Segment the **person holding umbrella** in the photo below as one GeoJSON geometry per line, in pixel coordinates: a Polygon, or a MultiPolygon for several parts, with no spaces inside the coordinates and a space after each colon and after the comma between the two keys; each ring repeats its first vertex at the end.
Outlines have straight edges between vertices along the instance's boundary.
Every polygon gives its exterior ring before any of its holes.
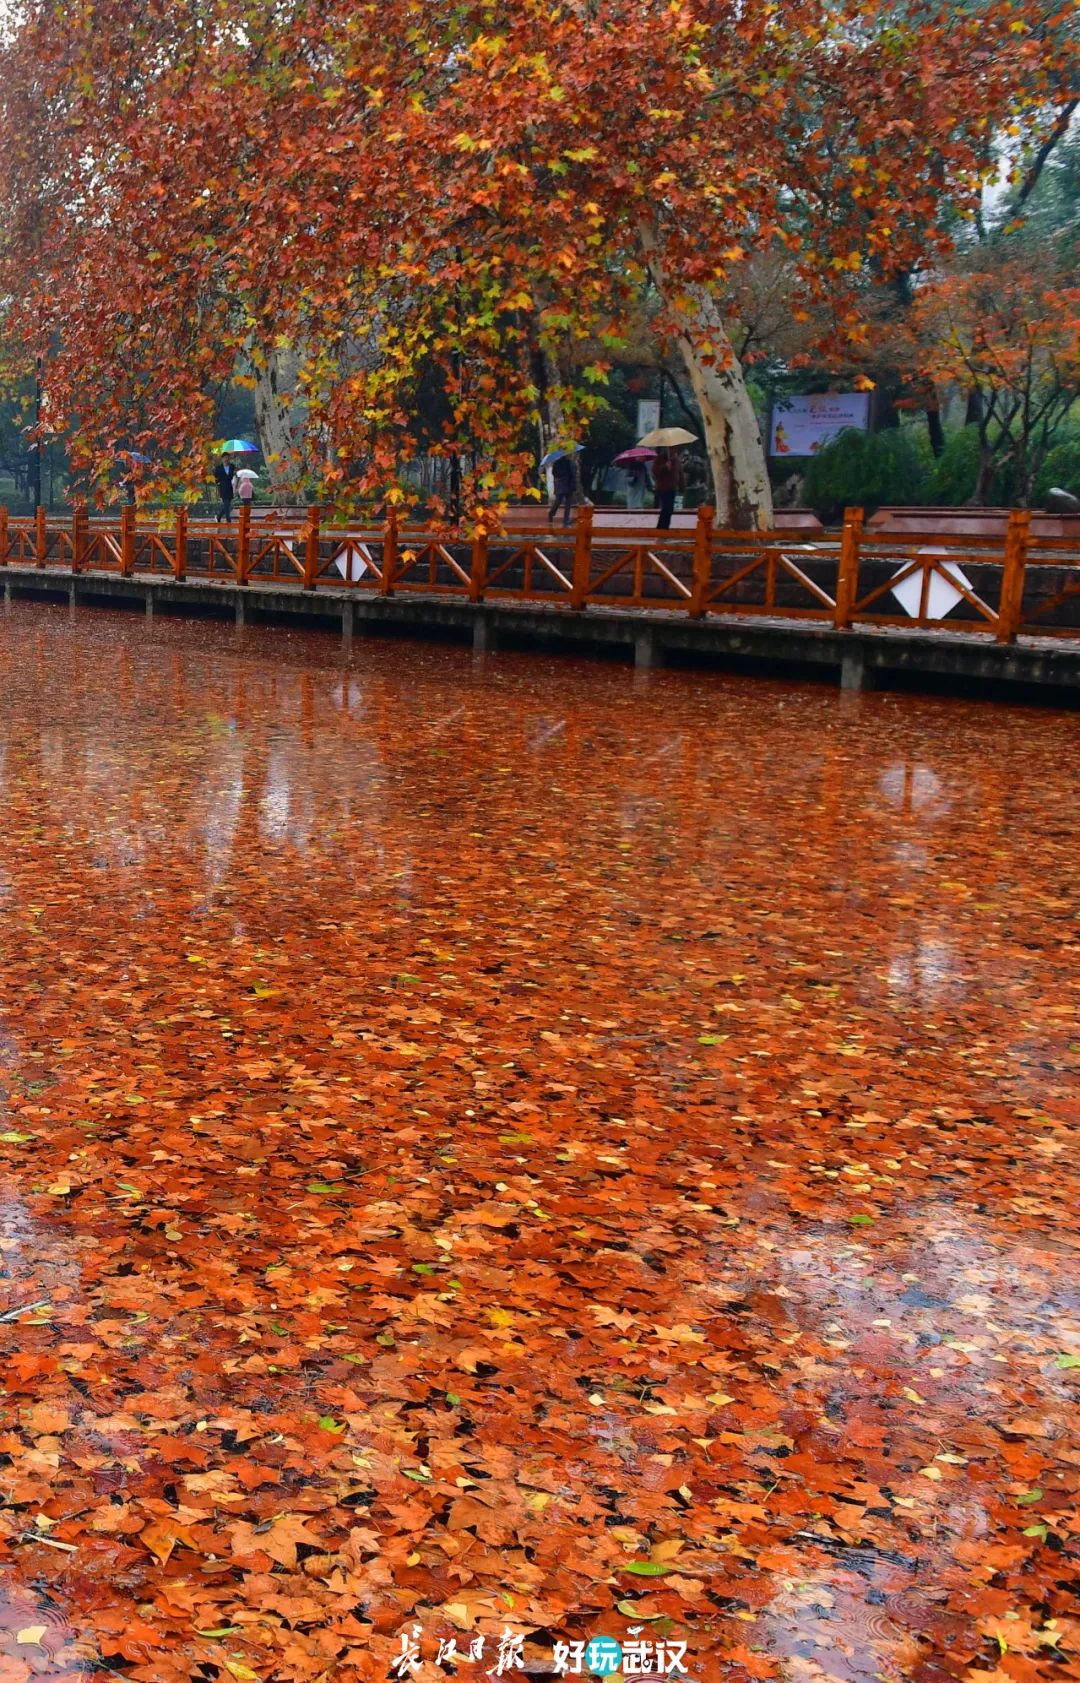
{"type": "Polygon", "coordinates": [[[648,465],[655,460],[656,452],[650,449],[636,446],[622,452],[614,458],[614,465],[623,471],[626,481],[626,506],[628,511],[640,511],[644,509],[646,492],[649,487],[648,465]]]}
{"type": "Polygon", "coordinates": [[[242,508],[245,504],[250,510],[254,495],[254,481],[258,477],[251,469],[242,469],[237,472],[238,492],[242,508]]]}
{"type": "Polygon", "coordinates": [[[652,467],[652,476],[659,514],[657,530],[670,530],[677,495],[684,483],[682,464],[676,452],[678,446],[696,441],[695,435],[680,427],[668,427],[655,430],[639,440],[639,448],[656,448],[657,457],[652,467]]]}
{"type": "Polygon", "coordinates": [[[683,487],[683,473],[681,461],[674,448],[661,447],[652,466],[652,475],[659,517],[657,523],[657,530],[670,530],[675,505],[676,495],[683,487]]]}
{"type": "Polygon", "coordinates": [[[227,523],[231,521],[231,512],[234,493],[234,469],[232,463],[220,456],[214,467],[214,476],[219,498],[219,506],[216,517],[218,524],[224,519],[227,523]]]}
{"type": "Polygon", "coordinates": [[[541,462],[541,468],[551,468],[554,498],[549,510],[548,524],[554,525],[560,505],[564,510],[564,527],[570,526],[576,483],[576,473],[574,457],[582,447],[577,445],[570,451],[559,449],[549,452],[541,462]]]}
{"type": "Polygon", "coordinates": [[[230,521],[232,504],[235,492],[237,475],[235,465],[231,458],[239,455],[254,456],[260,452],[257,445],[240,437],[222,441],[215,447],[218,458],[214,470],[214,476],[220,499],[217,521],[230,521]]]}

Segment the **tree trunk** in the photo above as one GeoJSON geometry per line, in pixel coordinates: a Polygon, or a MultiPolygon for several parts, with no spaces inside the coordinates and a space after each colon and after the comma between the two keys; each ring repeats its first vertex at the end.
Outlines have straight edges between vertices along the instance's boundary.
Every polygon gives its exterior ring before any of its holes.
{"type": "Polygon", "coordinates": [[[980,425],[983,418],[983,399],[981,389],[977,386],[970,388],[967,395],[964,426],[980,425]]]}
{"type": "MultiPolygon", "coordinates": [[[[572,448],[575,441],[570,436],[560,392],[572,383],[572,378],[559,367],[558,353],[546,344],[540,351],[544,377],[542,421],[544,433],[544,454],[555,448],[572,448]]],[[[580,501],[584,493],[580,459],[575,452],[573,459],[575,491],[575,501],[580,501]]],[[[547,488],[549,496],[553,493],[550,470],[548,470],[547,488]]]]}
{"type": "Polygon", "coordinates": [[[880,378],[875,388],[872,399],[872,432],[877,433],[899,429],[901,422],[896,403],[900,382],[896,374],[888,374],[880,378]]]}
{"type": "Polygon", "coordinates": [[[771,530],[773,523],[773,502],[763,442],[757,416],[747,390],[743,370],[731,344],[717,302],[705,288],[694,285],[678,288],[665,274],[650,230],[642,230],[641,237],[652,279],[676,328],[679,349],[701,414],[713,483],[717,526],[730,528],[771,530]]]}
{"type": "Polygon", "coordinates": [[[926,410],[926,417],[929,440],[933,456],[937,459],[943,454],[946,440],[937,393],[928,394],[926,410]]]}
{"type": "Polygon", "coordinates": [[[990,506],[993,481],[996,473],[996,464],[992,450],[984,446],[980,453],[979,468],[975,487],[970,506],[980,507],[990,506]]]}
{"type": "Polygon", "coordinates": [[[267,354],[265,366],[256,369],[255,409],[261,443],[269,474],[272,494],[276,505],[294,503],[300,498],[303,477],[301,420],[296,393],[298,359],[292,350],[274,346],[267,354]]]}

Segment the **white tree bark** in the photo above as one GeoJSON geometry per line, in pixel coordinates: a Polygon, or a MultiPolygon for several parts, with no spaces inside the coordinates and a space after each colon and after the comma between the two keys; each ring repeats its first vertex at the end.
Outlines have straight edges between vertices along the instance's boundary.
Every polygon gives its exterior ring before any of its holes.
{"type": "Polygon", "coordinates": [[[765,451],[757,416],[746,385],[744,372],[728,337],[721,312],[713,296],[701,285],[677,286],[666,274],[650,230],[642,230],[641,238],[650,274],[676,329],[678,345],[703,419],[706,446],[713,480],[717,526],[730,528],[771,530],[774,512],[765,451]]]}
{"type": "Polygon", "coordinates": [[[298,360],[293,350],[274,346],[267,352],[265,366],[256,369],[255,408],[259,434],[270,477],[271,490],[276,504],[298,501],[303,474],[302,415],[296,392],[298,360]]]}

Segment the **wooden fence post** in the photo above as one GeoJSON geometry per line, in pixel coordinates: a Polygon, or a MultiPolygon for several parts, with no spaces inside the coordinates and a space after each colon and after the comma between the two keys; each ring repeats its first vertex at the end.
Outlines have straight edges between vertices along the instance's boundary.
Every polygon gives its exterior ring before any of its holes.
{"type": "Polygon", "coordinates": [[[593,506],[585,504],[577,510],[572,580],[571,607],[581,611],[585,606],[590,584],[593,540],[593,506]]]}
{"type": "MultiPolygon", "coordinates": [[[[318,576],[320,553],[320,526],[321,512],[318,506],[309,508],[305,537],[303,584],[304,590],[314,590],[318,576]]],[[[350,559],[346,572],[351,573],[351,548],[348,552],[350,559]]]]}
{"type": "Polygon", "coordinates": [[[486,530],[478,527],[474,534],[472,549],[469,588],[469,600],[475,604],[483,600],[487,580],[488,562],[489,536],[486,530]]]}
{"type": "Polygon", "coordinates": [[[134,505],[124,504],[121,513],[121,576],[126,577],[134,573],[135,559],[135,524],[136,510],[134,505]]]}
{"type": "Polygon", "coordinates": [[[0,510],[0,566],[8,565],[9,541],[9,512],[6,505],[1,505],[0,510]]]}
{"type": "Polygon", "coordinates": [[[35,548],[36,564],[38,568],[42,568],[46,565],[47,553],[46,511],[43,505],[39,505],[35,512],[35,548]]]}
{"type": "Polygon", "coordinates": [[[1014,509],[1010,511],[1006,536],[996,635],[997,642],[1007,644],[1015,641],[1022,619],[1024,586],[1030,536],[1031,514],[1029,510],[1014,509]]]}
{"type": "Polygon", "coordinates": [[[85,503],[77,503],[74,508],[72,519],[72,571],[77,574],[86,568],[88,540],[88,515],[85,503]]]}
{"type": "Polygon", "coordinates": [[[398,562],[398,523],[396,509],[390,508],[387,512],[384,528],[383,549],[383,565],[381,587],[381,593],[386,596],[392,595],[398,562]]]}
{"type": "Polygon", "coordinates": [[[715,511],[710,505],[702,505],[698,507],[693,556],[692,589],[689,610],[691,618],[702,618],[707,610],[706,598],[711,578],[712,554],[712,536],[715,511]]]}
{"type": "Polygon", "coordinates": [[[247,585],[251,562],[251,536],[250,532],[251,512],[251,503],[246,501],[241,503],[238,524],[236,574],[238,583],[243,586],[247,585]]]}
{"type": "Polygon", "coordinates": [[[844,516],[837,578],[834,623],[837,630],[846,630],[851,628],[854,606],[857,599],[861,546],[864,522],[864,510],[860,508],[846,508],[844,516]]]}
{"type": "Polygon", "coordinates": [[[182,581],[186,578],[187,564],[188,514],[186,509],[181,508],[177,510],[175,529],[173,570],[175,580],[182,581]]]}

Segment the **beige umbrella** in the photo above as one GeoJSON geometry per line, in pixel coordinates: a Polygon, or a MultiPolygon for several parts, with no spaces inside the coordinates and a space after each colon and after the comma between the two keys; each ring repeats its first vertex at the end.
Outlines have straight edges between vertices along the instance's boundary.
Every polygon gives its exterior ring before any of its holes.
{"type": "Polygon", "coordinates": [[[681,427],[667,427],[652,430],[638,441],[638,446],[648,448],[670,448],[696,442],[696,435],[681,427]]]}

